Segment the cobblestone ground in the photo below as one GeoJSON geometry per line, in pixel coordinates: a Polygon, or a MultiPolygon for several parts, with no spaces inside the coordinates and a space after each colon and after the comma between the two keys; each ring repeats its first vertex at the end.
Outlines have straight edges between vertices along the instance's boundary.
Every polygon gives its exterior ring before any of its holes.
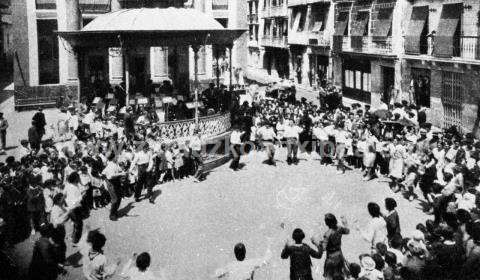
{"type": "MultiPolygon", "coordinates": [[[[321,166],[314,154],[306,160],[307,156],[296,166],[288,166],[284,160],[286,152],[282,149],[278,153],[277,167],[261,164],[265,157],[264,152],[255,152],[241,159],[246,166],[239,172],[230,171],[227,164],[212,171],[204,182],[197,184],[188,179],[157,186],[158,195],[155,206],[146,202],[134,203],[130,200],[123,201],[121,207],[126,215],[116,222],[108,221],[108,209],[95,210],[86,222],[105,233],[108,239],[104,253],[112,260],[120,258],[124,263],[133,252],[148,251],[153,256],[152,267],[154,271],[164,270],[169,279],[209,279],[215,269],[226,264],[234,259],[233,246],[238,242],[243,242],[247,249],[247,258],[262,257],[270,240],[273,257],[270,264],[258,271],[254,279],[288,280],[289,262],[280,258],[281,249],[295,227],[301,227],[306,233],[308,241],[312,235],[325,231],[320,227],[325,213],[331,212],[338,216],[345,215],[352,225],[355,219],[361,227],[369,220],[366,205],[370,200],[383,206],[384,197],[391,196],[397,199],[403,234],[408,235],[418,222],[426,221],[426,215],[422,213],[419,201],[409,202],[400,195],[392,194],[385,180],[379,179],[369,182],[362,182],[360,171],[348,171],[343,175],[337,175],[334,166],[321,166]]],[[[358,262],[358,255],[369,251],[369,244],[361,239],[358,232],[352,228],[352,233],[343,239],[343,248],[346,258],[352,262],[358,262]]],[[[314,261],[315,279],[323,279],[321,275],[324,259],[314,261]]],[[[70,268],[66,279],[81,279],[81,267],[70,268]]],[[[26,260],[33,241],[29,240],[18,246],[26,260]]],[[[68,255],[74,254],[76,250],[69,248],[68,255]]]]}
{"type": "MultiPolygon", "coordinates": [[[[15,156],[15,152],[16,148],[20,145],[20,140],[24,139],[28,139],[28,130],[31,126],[31,121],[33,116],[36,112],[36,110],[24,111],[19,112],[15,111],[14,106],[14,97],[10,95],[5,101],[1,102],[0,107],[0,112],[4,112],[4,118],[6,118],[9,124],[9,128],[7,130],[7,155],[1,155],[0,156],[0,160],[3,161],[6,156],[11,155],[15,156]]],[[[53,109],[43,109],[46,118],[47,124],[53,124],[57,122],[58,118],[58,114],[59,110],[55,108],[53,109]]],[[[0,99],[4,100],[2,96],[0,99]]]]}

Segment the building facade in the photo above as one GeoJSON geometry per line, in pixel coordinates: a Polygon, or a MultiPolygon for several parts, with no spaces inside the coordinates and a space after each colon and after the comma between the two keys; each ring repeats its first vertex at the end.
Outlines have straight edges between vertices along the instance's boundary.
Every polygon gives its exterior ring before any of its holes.
{"type": "MultiPolygon", "coordinates": [[[[117,48],[90,50],[78,63],[77,78],[72,71],[71,64],[75,55],[65,41],[58,38],[54,32],[75,30],[84,26],[101,14],[131,8],[149,7],[153,8],[182,7],[197,9],[214,17],[225,27],[246,29],[246,4],[233,0],[208,0],[198,1],[172,0],[78,0],[80,9],[78,26],[64,0],[12,0],[12,6],[14,35],[13,42],[18,56],[14,69],[14,81],[16,93],[41,97],[56,96],[63,91],[75,93],[79,82],[86,84],[93,80],[106,80],[113,86],[121,84],[125,79],[124,63],[121,50],[117,48]],[[78,73],[84,73],[79,78],[78,73]]],[[[178,89],[189,90],[181,87],[187,85],[193,78],[193,51],[188,47],[166,48],[161,46],[135,50],[129,57],[130,65],[132,69],[135,92],[141,92],[148,79],[157,84],[169,79],[178,89]]],[[[226,50],[214,50],[208,45],[199,50],[199,79],[209,83],[216,74],[214,54],[219,54],[224,61],[229,61],[226,50]]],[[[233,47],[232,63],[233,67],[245,67],[246,55],[237,54],[241,49],[246,50],[247,37],[236,41],[233,47]]]]}
{"type": "Polygon", "coordinates": [[[337,1],[335,10],[335,31],[333,36],[334,68],[335,76],[334,83],[342,88],[343,96],[355,102],[363,102],[376,106],[382,101],[389,103],[391,94],[400,92],[401,70],[401,61],[403,45],[402,15],[405,4],[402,0],[356,0],[354,1],[337,1]]]}
{"type": "Polygon", "coordinates": [[[437,1],[429,0],[408,1],[404,12],[405,27],[404,34],[404,55],[402,63],[402,76],[401,91],[410,93],[409,97],[424,106],[428,107],[429,119],[436,125],[443,127],[456,126],[464,131],[472,131],[477,133],[479,120],[480,86],[480,55],[479,34],[480,2],[475,0],[454,1],[450,0],[437,1]]]}
{"type": "Polygon", "coordinates": [[[10,0],[0,0],[0,71],[3,75],[0,77],[0,81],[10,76],[12,70],[14,54],[13,43],[12,25],[11,4],[10,0]]]}
{"type": "Polygon", "coordinates": [[[334,10],[331,1],[321,0],[291,0],[288,2],[290,23],[289,26],[289,36],[288,41],[291,57],[291,72],[295,83],[301,87],[315,89],[325,80],[331,77],[332,70],[330,66],[332,65],[330,53],[331,38],[334,30],[334,10]]]}
{"type": "Polygon", "coordinates": [[[285,0],[246,0],[250,6],[248,15],[250,35],[247,77],[265,83],[287,78],[292,79],[299,88],[315,89],[323,78],[341,88],[346,103],[360,102],[375,107],[383,102],[392,104],[404,100],[427,108],[427,115],[433,124],[442,127],[456,126],[465,131],[477,131],[480,120],[478,109],[480,102],[480,27],[480,2],[474,0],[285,0]]]}
{"type": "Polygon", "coordinates": [[[249,21],[248,64],[246,75],[248,79],[266,83],[283,78],[288,78],[290,74],[288,42],[288,9],[286,0],[248,0],[249,8],[247,18],[249,21]]]}

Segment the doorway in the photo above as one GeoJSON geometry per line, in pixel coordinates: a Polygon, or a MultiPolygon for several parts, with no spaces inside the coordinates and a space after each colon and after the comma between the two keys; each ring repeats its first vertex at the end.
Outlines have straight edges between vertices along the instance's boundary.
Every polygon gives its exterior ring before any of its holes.
{"type": "Polygon", "coordinates": [[[411,73],[410,90],[413,94],[414,101],[416,105],[426,107],[430,107],[430,85],[431,73],[429,69],[416,68],[412,68],[411,73]]]}
{"type": "Polygon", "coordinates": [[[132,59],[131,72],[131,88],[134,89],[134,93],[142,93],[144,92],[147,79],[147,61],[145,56],[136,56],[132,59]]]}
{"type": "Polygon", "coordinates": [[[393,67],[382,67],[383,83],[383,99],[384,103],[389,104],[391,99],[393,96],[395,86],[394,69],[393,67]]]}

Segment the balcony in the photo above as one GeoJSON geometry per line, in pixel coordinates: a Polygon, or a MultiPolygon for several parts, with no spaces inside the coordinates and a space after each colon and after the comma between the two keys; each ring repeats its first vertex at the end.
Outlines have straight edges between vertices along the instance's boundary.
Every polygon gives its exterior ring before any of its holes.
{"type": "Polygon", "coordinates": [[[453,59],[468,60],[480,60],[480,48],[479,43],[480,45],[479,37],[475,36],[461,36],[460,39],[460,43],[458,46],[454,47],[453,54],[453,59]]]}
{"type": "Polygon", "coordinates": [[[288,36],[275,36],[265,35],[261,38],[261,42],[260,43],[262,46],[280,48],[288,48],[288,36]]]}
{"type": "MultiPolygon", "coordinates": [[[[453,39],[452,53],[451,60],[459,62],[470,62],[480,63],[480,37],[476,36],[460,36],[453,39]]],[[[405,54],[410,58],[414,58],[423,59],[427,58],[432,59],[446,60],[451,59],[447,56],[439,56],[435,55],[434,50],[434,44],[430,43],[421,43],[419,48],[421,52],[417,53],[414,53],[406,51],[405,54]]],[[[427,41],[425,38],[423,42],[427,41]]]]}
{"type": "Polygon", "coordinates": [[[288,42],[289,44],[304,45],[316,46],[329,47],[330,45],[330,39],[327,35],[326,37],[323,32],[295,32],[290,30],[289,33],[288,42]]]}
{"type": "Polygon", "coordinates": [[[303,5],[311,4],[316,3],[330,3],[330,0],[289,0],[288,3],[288,7],[303,5]]]}
{"type": "Polygon", "coordinates": [[[250,14],[248,15],[247,16],[247,20],[249,24],[258,24],[258,15],[256,14],[250,14]]]}
{"type": "MultiPolygon", "coordinates": [[[[102,13],[109,12],[110,10],[110,0],[80,0],[79,3],[82,13],[102,13]]],[[[52,10],[56,9],[56,0],[36,0],[36,9],[41,10],[52,10]]]]}
{"type": "Polygon", "coordinates": [[[252,48],[258,48],[259,46],[258,41],[252,38],[248,41],[247,46],[247,47],[252,48]]]}
{"type": "Polygon", "coordinates": [[[392,37],[387,37],[386,41],[378,41],[374,40],[372,36],[365,36],[361,37],[361,41],[358,42],[358,46],[352,47],[352,37],[348,36],[344,36],[342,40],[341,51],[348,52],[354,52],[370,54],[389,55],[393,55],[392,42],[392,37]]]}
{"type": "Polygon", "coordinates": [[[213,0],[212,3],[212,10],[228,10],[228,0],[213,0]]]}
{"type": "Polygon", "coordinates": [[[284,4],[283,5],[275,6],[265,7],[264,6],[262,18],[284,17],[288,17],[288,10],[286,5],[284,4]]]}

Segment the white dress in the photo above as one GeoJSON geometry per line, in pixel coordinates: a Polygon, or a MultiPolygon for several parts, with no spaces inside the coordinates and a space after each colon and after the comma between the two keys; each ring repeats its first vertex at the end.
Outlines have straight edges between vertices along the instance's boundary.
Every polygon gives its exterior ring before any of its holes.
{"type": "Polygon", "coordinates": [[[390,160],[390,176],[391,176],[398,179],[402,178],[404,165],[404,161],[406,157],[406,150],[404,146],[399,144],[393,147],[393,151],[390,152],[392,156],[390,160]]]}

